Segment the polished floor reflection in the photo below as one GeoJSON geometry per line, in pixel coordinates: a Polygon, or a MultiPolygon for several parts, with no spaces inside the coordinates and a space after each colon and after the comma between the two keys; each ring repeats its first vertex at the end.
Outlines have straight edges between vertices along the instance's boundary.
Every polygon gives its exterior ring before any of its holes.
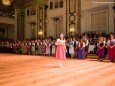
{"type": "Polygon", "coordinates": [[[60,68],[58,62],[55,58],[56,57],[52,57],[34,56],[18,55],[0,54],[0,86],[115,86],[115,63],[112,63],[108,61],[103,62],[99,62],[95,59],[80,60],[76,59],[69,59],[62,61],[63,66],[64,67],[60,68]]]}

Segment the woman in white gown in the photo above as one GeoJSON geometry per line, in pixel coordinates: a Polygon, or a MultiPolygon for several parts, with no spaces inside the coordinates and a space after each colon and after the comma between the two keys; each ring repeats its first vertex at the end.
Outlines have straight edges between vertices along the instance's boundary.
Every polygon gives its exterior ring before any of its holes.
{"type": "Polygon", "coordinates": [[[69,47],[69,54],[71,54],[71,58],[73,58],[74,54],[74,40],[73,42],[72,38],[70,38],[69,47]]]}

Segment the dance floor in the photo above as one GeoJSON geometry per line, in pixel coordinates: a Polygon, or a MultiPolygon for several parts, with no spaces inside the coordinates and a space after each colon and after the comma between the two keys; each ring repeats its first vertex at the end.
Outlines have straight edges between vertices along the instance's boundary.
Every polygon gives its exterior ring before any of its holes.
{"type": "Polygon", "coordinates": [[[80,60],[76,59],[72,59],[68,58],[67,60],[63,60],[62,62],[63,66],[64,67],[60,68],[58,62],[55,58],[56,57],[42,56],[35,56],[19,55],[1,54],[0,55],[0,86],[115,86],[115,63],[112,63],[108,61],[103,62],[99,62],[95,59],[80,60]]]}

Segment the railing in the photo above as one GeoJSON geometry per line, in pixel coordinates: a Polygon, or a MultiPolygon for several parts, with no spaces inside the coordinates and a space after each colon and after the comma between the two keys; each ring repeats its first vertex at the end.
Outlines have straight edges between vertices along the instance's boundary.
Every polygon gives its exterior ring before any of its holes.
{"type": "Polygon", "coordinates": [[[14,19],[14,17],[13,13],[4,12],[0,12],[0,17],[5,17],[14,19]]]}

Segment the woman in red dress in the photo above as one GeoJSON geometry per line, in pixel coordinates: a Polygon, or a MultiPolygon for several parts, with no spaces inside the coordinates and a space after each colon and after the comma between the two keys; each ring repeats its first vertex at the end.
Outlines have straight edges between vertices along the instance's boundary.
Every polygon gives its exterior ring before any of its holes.
{"type": "Polygon", "coordinates": [[[115,62],[115,39],[114,34],[110,34],[110,39],[108,43],[109,51],[109,59],[112,61],[110,62],[115,62]]]}

